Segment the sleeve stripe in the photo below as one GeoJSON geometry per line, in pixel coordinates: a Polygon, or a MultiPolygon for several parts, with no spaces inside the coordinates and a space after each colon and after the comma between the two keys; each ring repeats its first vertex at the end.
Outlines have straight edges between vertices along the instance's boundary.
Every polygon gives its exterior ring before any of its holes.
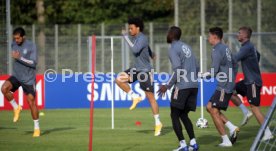
{"type": "Polygon", "coordinates": [[[29,64],[34,64],[34,61],[32,60],[24,59],[26,58],[22,57],[20,59],[25,62],[29,64]]]}
{"type": "Polygon", "coordinates": [[[132,43],[127,35],[124,35],[124,37],[129,45],[132,47],[135,45],[132,43]]]}

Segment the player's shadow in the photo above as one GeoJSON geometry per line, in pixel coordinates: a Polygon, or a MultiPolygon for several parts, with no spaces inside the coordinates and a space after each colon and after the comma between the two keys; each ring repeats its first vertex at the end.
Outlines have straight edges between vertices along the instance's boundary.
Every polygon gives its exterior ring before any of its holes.
{"type": "Polygon", "coordinates": [[[141,146],[141,144],[133,144],[135,145],[130,145],[130,146],[122,149],[122,151],[129,151],[134,150],[132,149],[138,146],[141,146]]]}
{"type": "MultiPolygon", "coordinates": [[[[59,128],[54,128],[46,130],[43,130],[41,133],[41,135],[46,135],[52,133],[52,132],[63,131],[75,129],[77,128],[71,127],[61,127],[59,128]]],[[[34,132],[32,131],[26,131],[26,135],[34,132]]]]}
{"type": "Polygon", "coordinates": [[[246,127],[242,127],[241,126],[240,131],[238,135],[237,142],[240,140],[245,140],[250,139],[255,140],[253,139],[257,136],[259,128],[261,127],[259,126],[244,126],[246,127]]]}
{"type": "MultiPolygon", "coordinates": [[[[169,127],[163,127],[161,133],[161,135],[166,135],[166,134],[171,132],[172,130],[173,132],[173,128],[171,126],[169,127]]],[[[154,132],[154,130],[139,130],[136,132],[142,133],[149,134],[154,132]]]]}
{"type": "Polygon", "coordinates": [[[199,142],[199,144],[209,144],[213,143],[213,142],[218,140],[220,137],[219,136],[207,135],[202,135],[196,138],[199,142]]]}
{"type": "Polygon", "coordinates": [[[0,130],[9,130],[16,129],[18,128],[10,127],[0,127],[0,130]]]}

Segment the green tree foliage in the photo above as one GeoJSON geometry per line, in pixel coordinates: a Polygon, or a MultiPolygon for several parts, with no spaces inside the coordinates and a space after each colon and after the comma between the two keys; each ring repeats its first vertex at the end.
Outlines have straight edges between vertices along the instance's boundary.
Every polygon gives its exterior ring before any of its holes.
{"type": "MultiPolygon", "coordinates": [[[[164,22],[172,25],[174,21],[174,4],[173,0],[44,0],[45,14],[45,24],[97,24],[101,23],[112,24],[121,24],[126,22],[128,17],[138,16],[143,18],[145,22],[164,22]]],[[[179,21],[184,33],[189,35],[194,34],[200,34],[200,0],[179,0],[179,21]]],[[[237,0],[233,0],[233,30],[237,29],[240,26],[251,26],[255,32],[256,31],[257,25],[257,0],[245,0],[241,1],[237,0]]],[[[228,30],[228,0],[205,0],[206,27],[205,32],[212,26],[219,26],[223,28],[226,33],[228,30]]],[[[11,6],[12,24],[20,25],[21,24],[37,24],[36,0],[11,0],[11,6]]],[[[276,21],[274,18],[276,2],[275,0],[262,0],[262,31],[270,32],[276,30],[276,21]]]]}
{"type": "MultiPolygon", "coordinates": [[[[80,23],[91,24],[106,22],[104,23],[119,23],[126,22],[127,18],[133,16],[137,16],[141,17],[146,21],[172,21],[173,11],[173,1],[169,0],[151,0],[147,1],[141,0],[44,0],[45,13],[46,17],[46,24],[76,24],[80,23]]],[[[12,24],[32,24],[37,22],[36,8],[36,4],[35,0],[22,0],[18,1],[12,1],[11,5],[12,15],[12,24]]]]}

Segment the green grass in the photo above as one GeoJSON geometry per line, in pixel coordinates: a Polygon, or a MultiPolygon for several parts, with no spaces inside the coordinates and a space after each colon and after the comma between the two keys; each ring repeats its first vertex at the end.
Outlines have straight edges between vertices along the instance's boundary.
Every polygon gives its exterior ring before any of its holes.
{"type": "MultiPolygon", "coordinates": [[[[17,123],[13,123],[12,120],[13,113],[10,111],[0,111],[0,151],[36,151],[40,150],[47,151],[47,150],[52,151],[56,150],[59,151],[83,151],[88,150],[89,128],[89,109],[67,109],[65,110],[43,110],[45,116],[40,116],[40,123],[42,134],[42,136],[38,138],[32,138],[33,123],[29,110],[24,110],[21,115],[21,120],[17,123]]],[[[178,142],[171,125],[170,114],[169,108],[160,108],[161,122],[162,120],[164,126],[162,136],[158,137],[153,136],[154,121],[150,108],[139,108],[133,111],[129,111],[128,109],[115,109],[115,129],[111,130],[111,113],[110,109],[94,109],[94,116],[93,139],[93,151],[168,151],[178,147],[178,142]],[[135,121],[141,121],[141,126],[136,126],[135,121]]],[[[200,150],[210,150],[214,151],[222,149],[216,146],[220,143],[221,138],[215,128],[210,116],[205,113],[206,117],[209,122],[209,128],[205,129],[201,129],[194,127],[197,140],[200,146],[200,150]]],[[[227,148],[222,150],[239,151],[249,150],[252,143],[257,133],[259,126],[253,117],[245,127],[242,127],[236,144],[231,148],[227,148]]],[[[242,112],[237,108],[229,108],[225,115],[235,124],[239,124],[242,118],[242,112]]],[[[200,110],[199,107],[196,113],[190,113],[190,117],[194,124],[200,115],[200,110]]],[[[264,114],[269,109],[263,107],[262,110],[264,114]]],[[[185,130],[184,130],[184,136],[189,140],[185,130]]]]}

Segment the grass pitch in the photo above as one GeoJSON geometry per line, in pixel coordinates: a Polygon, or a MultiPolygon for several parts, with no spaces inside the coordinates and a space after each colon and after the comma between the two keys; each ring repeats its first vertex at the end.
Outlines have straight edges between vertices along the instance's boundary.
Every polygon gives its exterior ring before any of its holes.
{"type": "MultiPolygon", "coordinates": [[[[40,117],[40,124],[42,135],[38,138],[32,138],[33,128],[33,123],[29,110],[24,110],[18,123],[12,123],[13,111],[0,111],[0,151],[58,151],[84,151],[88,150],[89,132],[89,109],[66,109],[64,110],[42,110],[46,114],[40,117]]],[[[94,116],[93,139],[93,151],[169,151],[178,147],[178,142],[172,128],[170,117],[170,108],[160,108],[160,112],[161,120],[164,125],[162,135],[158,137],[154,137],[154,121],[150,108],[138,108],[133,111],[127,109],[115,108],[115,129],[111,130],[111,113],[110,109],[94,109],[94,116]],[[142,122],[140,126],[134,124],[138,121],[142,122]]],[[[209,115],[205,111],[205,118],[207,118],[209,123],[209,128],[201,129],[194,127],[197,141],[200,146],[200,150],[205,151],[227,150],[232,151],[240,151],[249,150],[260,127],[254,117],[249,122],[246,126],[242,127],[236,143],[232,148],[221,148],[217,147],[221,139],[209,115]]],[[[238,125],[242,119],[242,113],[237,107],[230,107],[225,114],[234,124],[238,125]]],[[[190,116],[194,126],[197,120],[200,116],[200,108],[199,107],[195,113],[191,111],[190,116]]],[[[184,137],[189,142],[188,135],[183,127],[184,137]]],[[[263,114],[266,114],[268,108],[262,107],[263,114]]]]}

